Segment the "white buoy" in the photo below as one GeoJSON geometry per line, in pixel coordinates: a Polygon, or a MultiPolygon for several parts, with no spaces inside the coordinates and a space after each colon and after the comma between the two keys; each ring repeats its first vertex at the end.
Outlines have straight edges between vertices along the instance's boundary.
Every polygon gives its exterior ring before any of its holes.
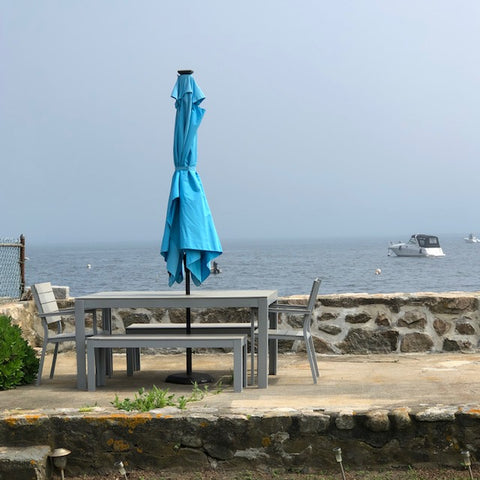
{"type": "Polygon", "coordinates": [[[381,269],[379,268],[378,268],[375,270],[375,274],[378,275],[382,274],[381,273],[381,269]]]}
{"type": "Polygon", "coordinates": [[[91,269],[91,264],[87,264],[87,269],[91,269]]]}

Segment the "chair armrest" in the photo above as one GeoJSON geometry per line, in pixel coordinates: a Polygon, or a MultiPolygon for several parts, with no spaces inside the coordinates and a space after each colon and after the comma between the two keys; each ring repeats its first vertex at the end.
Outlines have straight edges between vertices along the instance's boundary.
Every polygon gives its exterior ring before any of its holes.
{"type": "Polygon", "coordinates": [[[58,310],[53,312],[43,313],[38,312],[38,315],[41,317],[49,317],[63,315],[70,315],[74,314],[74,310],[66,309],[64,310],[58,310]]]}
{"type": "Polygon", "coordinates": [[[293,315],[300,315],[311,314],[310,310],[306,309],[284,309],[281,308],[277,309],[269,309],[269,313],[283,313],[293,315]]]}
{"type": "MultiPolygon", "coordinates": [[[[40,313],[39,311],[38,315],[41,317],[48,317],[62,315],[74,315],[75,313],[75,309],[73,308],[71,309],[62,309],[52,312],[44,313],[40,313]]],[[[88,309],[90,310],[85,310],[85,313],[95,312],[97,310],[93,309],[88,309]]]]}
{"type": "Polygon", "coordinates": [[[290,309],[307,309],[307,307],[306,305],[298,304],[287,304],[275,303],[271,305],[270,304],[269,308],[273,308],[290,309]]]}

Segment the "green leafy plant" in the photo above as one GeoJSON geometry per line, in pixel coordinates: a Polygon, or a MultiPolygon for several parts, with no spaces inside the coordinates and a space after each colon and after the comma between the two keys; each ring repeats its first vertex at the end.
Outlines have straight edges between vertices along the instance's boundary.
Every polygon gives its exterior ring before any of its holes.
{"type": "Polygon", "coordinates": [[[5,390],[14,388],[20,385],[30,384],[35,380],[38,373],[39,361],[33,349],[22,336],[21,328],[12,324],[12,318],[0,314],[0,390],[5,390]]]}
{"type": "Polygon", "coordinates": [[[88,405],[88,404],[79,408],[79,412],[83,413],[90,412],[94,410],[94,408],[98,406],[97,402],[96,401],[94,405],[88,405]]]}
{"type": "Polygon", "coordinates": [[[133,400],[126,398],[124,400],[120,401],[117,394],[112,404],[119,409],[129,411],[136,410],[143,411],[147,411],[158,408],[162,408],[168,406],[177,406],[174,400],[175,394],[170,394],[168,389],[163,390],[155,386],[153,386],[152,390],[147,391],[143,388],[139,389],[138,393],[133,400]]]}
{"type": "Polygon", "coordinates": [[[191,396],[189,400],[190,401],[198,401],[202,400],[207,393],[208,393],[209,389],[208,385],[204,385],[202,389],[199,387],[197,382],[193,382],[193,388],[191,396]]]}
{"type": "Polygon", "coordinates": [[[182,409],[186,409],[187,404],[189,400],[188,398],[184,396],[180,396],[177,400],[177,402],[178,408],[182,409]]]}
{"type": "Polygon", "coordinates": [[[201,401],[208,392],[208,386],[201,388],[194,382],[192,393],[187,397],[183,395],[178,397],[174,394],[170,394],[168,389],[161,389],[154,385],[149,392],[143,388],[139,389],[133,400],[127,398],[120,400],[117,394],[111,403],[114,407],[121,410],[130,411],[135,410],[145,412],[158,408],[162,408],[168,406],[173,406],[182,409],[186,409],[188,402],[201,401]]]}
{"type": "Polygon", "coordinates": [[[216,394],[220,394],[223,390],[223,382],[221,380],[216,384],[216,388],[213,393],[216,394]]]}

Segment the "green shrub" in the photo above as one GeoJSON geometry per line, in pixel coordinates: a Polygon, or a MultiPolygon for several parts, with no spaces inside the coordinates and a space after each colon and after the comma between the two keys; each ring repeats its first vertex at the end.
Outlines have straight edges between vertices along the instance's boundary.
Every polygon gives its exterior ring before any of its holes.
{"type": "Polygon", "coordinates": [[[12,319],[6,316],[0,315],[0,390],[5,390],[14,388],[19,385],[31,384],[35,379],[38,373],[39,362],[34,350],[26,341],[22,336],[21,329],[17,326],[12,324],[12,319]]]}

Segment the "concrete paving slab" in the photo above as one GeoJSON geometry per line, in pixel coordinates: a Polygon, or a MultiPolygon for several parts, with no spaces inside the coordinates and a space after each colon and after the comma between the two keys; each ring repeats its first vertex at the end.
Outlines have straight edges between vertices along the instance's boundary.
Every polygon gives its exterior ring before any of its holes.
{"type": "MultiPolygon", "coordinates": [[[[382,408],[411,407],[476,405],[480,397],[480,353],[442,353],[438,354],[400,354],[353,356],[319,355],[320,378],[318,384],[313,384],[307,358],[302,354],[279,355],[278,375],[269,377],[269,388],[263,390],[251,385],[241,393],[235,393],[232,387],[227,384],[220,395],[208,395],[195,405],[199,407],[208,406],[224,412],[240,411],[246,414],[256,411],[268,411],[285,409],[331,411],[366,411],[382,408]]],[[[114,376],[95,392],[80,391],[76,389],[75,370],[75,356],[72,351],[59,354],[56,373],[53,379],[48,378],[51,357],[46,359],[44,377],[41,386],[23,386],[13,390],[0,392],[0,409],[4,415],[16,411],[30,411],[80,408],[90,406],[113,408],[111,403],[117,394],[119,398],[133,398],[140,388],[149,388],[153,385],[179,395],[186,395],[193,390],[190,386],[165,383],[165,378],[171,373],[185,371],[185,358],[183,354],[142,355],[142,370],[127,378],[124,354],[114,354],[114,376]]],[[[216,379],[228,379],[233,369],[233,357],[229,354],[195,354],[193,358],[194,371],[206,371],[216,379]]],[[[213,391],[217,388],[210,383],[209,390],[213,391]]]]}

